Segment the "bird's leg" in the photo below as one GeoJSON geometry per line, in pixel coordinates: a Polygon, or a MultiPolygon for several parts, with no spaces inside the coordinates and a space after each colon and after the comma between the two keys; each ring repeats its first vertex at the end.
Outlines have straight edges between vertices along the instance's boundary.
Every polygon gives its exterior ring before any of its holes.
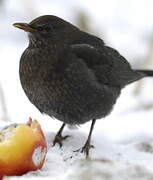
{"type": "Polygon", "coordinates": [[[94,119],[93,118],[92,123],[90,129],[90,131],[86,142],[82,148],[81,152],[83,153],[83,151],[86,155],[86,158],[90,157],[89,156],[89,152],[90,148],[93,148],[94,146],[90,144],[91,142],[92,131],[93,131],[96,120],[94,119]]]}
{"type": "Polygon", "coordinates": [[[54,147],[57,142],[61,148],[62,146],[62,141],[69,137],[68,135],[66,136],[62,136],[62,133],[64,128],[66,124],[64,122],[61,127],[57,133],[53,141],[53,145],[54,147]]]}
{"type": "MultiPolygon", "coordinates": [[[[90,131],[86,142],[82,148],[81,149],[81,153],[85,153],[86,154],[86,158],[90,157],[89,156],[89,152],[90,148],[94,148],[94,146],[90,144],[91,140],[92,132],[93,131],[96,120],[97,119],[93,119],[92,122],[90,129],[90,131]]],[[[80,149],[75,151],[74,152],[80,151],[80,149]]]]}

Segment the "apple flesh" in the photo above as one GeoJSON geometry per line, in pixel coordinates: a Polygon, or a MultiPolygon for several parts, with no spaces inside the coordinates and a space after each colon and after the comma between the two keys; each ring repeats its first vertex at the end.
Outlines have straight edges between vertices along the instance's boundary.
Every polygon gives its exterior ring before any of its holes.
{"type": "Polygon", "coordinates": [[[39,169],[43,166],[45,159],[47,148],[46,141],[42,130],[40,125],[39,124],[36,120],[32,121],[31,117],[29,120],[27,124],[9,125],[11,126],[6,127],[0,131],[0,177],[4,175],[10,176],[11,175],[21,175],[29,171],[33,171],[39,169]]]}

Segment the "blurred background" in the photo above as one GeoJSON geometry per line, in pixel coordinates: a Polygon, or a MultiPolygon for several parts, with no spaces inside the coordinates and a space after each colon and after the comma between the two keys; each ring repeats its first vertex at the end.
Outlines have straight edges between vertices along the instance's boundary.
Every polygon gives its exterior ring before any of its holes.
{"type": "MultiPolygon", "coordinates": [[[[151,0],[107,0],[75,0],[28,0],[0,0],[0,78],[0,120],[7,121],[17,121],[21,122],[26,121],[29,116],[38,119],[49,119],[49,117],[42,116],[38,110],[31,104],[25,95],[21,87],[19,79],[19,63],[20,57],[25,48],[27,47],[28,41],[26,33],[13,27],[12,24],[16,22],[29,22],[38,16],[48,14],[56,15],[78,26],[83,30],[98,36],[104,40],[106,44],[116,49],[132,64],[133,68],[153,69],[153,1],[151,0]]],[[[130,128],[137,120],[136,127],[138,123],[137,119],[143,119],[146,123],[146,118],[151,121],[153,116],[153,78],[148,78],[133,84],[124,89],[115,107],[113,112],[110,117],[122,117],[123,121],[123,125],[125,119],[131,120],[130,128]]]]}

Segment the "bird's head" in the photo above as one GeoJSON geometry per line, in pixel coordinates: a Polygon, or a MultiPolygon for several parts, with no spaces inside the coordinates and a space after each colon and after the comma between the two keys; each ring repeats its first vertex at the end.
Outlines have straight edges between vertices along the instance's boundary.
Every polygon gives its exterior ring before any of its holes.
{"type": "Polygon", "coordinates": [[[79,29],[77,28],[70,23],[58,17],[50,15],[43,15],[45,16],[41,16],[35,19],[29,23],[14,23],[13,26],[23,30],[29,33],[29,38],[31,38],[39,40],[45,39],[49,39],[53,40],[53,38],[57,38],[63,40],[68,38],[65,36],[68,36],[73,33],[70,32],[76,32],[74,31],[79,29]]]}

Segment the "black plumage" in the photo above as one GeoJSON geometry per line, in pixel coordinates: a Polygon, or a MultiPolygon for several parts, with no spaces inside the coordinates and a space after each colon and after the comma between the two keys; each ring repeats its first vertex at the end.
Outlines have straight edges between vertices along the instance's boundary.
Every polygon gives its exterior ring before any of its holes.
{"type": "Polygon", "coordinates": [[[153,76],[153,71],[141,70],[133,70],[127,60],[123,57],[114,49],[105,45],[104,41],[97,37],[82,31],[73,25],[58,17],[49,15],[45,15],[37,18],[28,24],[24,23],[16,23],[13,25],[28,32],[29,41],[29,45],[22,55],[20,62],[20,78],[22,86],[29,100],[42,112],[63,122],[63,124],[56,136],[53,144],[58,143],[62,145],[61,140],[67,138],[62,136],[62,132],[65,124],[82,124],[91,120],[93,121],[87,141],[82,149],[88,157],[90,146],[91,148],[90,142],[92,131],[96,120],[106,116],[110,113],[122,89],[127,85],[144,77],[153,76]]]}

